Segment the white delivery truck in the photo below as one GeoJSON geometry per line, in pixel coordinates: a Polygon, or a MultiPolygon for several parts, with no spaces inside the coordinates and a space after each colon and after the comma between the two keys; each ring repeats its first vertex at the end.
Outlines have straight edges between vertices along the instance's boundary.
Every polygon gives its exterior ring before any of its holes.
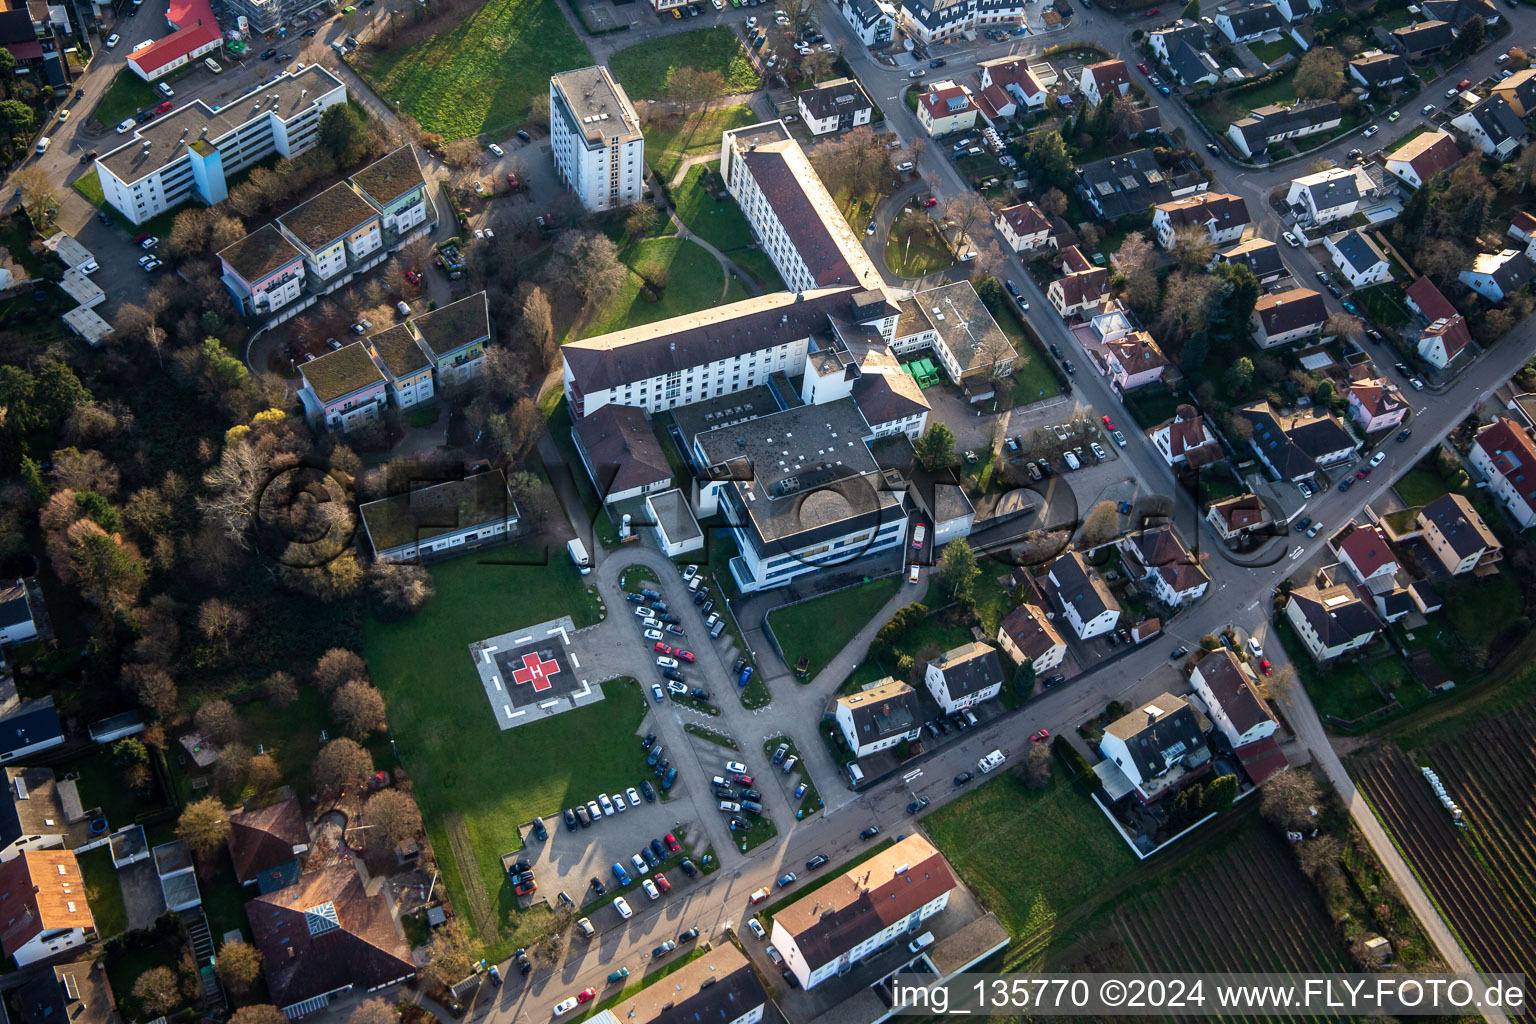
{"type": "Polygon", "coordinates": [[[983,774],[988,773],[1003,764],[1005,760],[1005,756],[1000,749],[996,749],[987,754],[978,761],[978,768],[983,774]]]}
{"type": "Polygon", "coordinates": [[[580,539],[570,539],[567,544],[568,553],[571,560],[578,568],[581,575],[588,575],[591,570],[587,553],[583,543],[580,539]]]}

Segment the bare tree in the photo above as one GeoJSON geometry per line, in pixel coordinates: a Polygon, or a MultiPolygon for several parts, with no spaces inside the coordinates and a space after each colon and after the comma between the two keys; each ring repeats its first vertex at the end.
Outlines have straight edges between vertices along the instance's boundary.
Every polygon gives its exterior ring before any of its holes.
{"type": "Polygon", "coordinates": [[[399,1024],[400,1014],[387,1000],[380,998],[372,998],[359,1003],[348,1017],[348,1024],[399,1024]]]}
{"type": "Polygon", "coordinates": [[[315,684],[328,694],[347,682],[356,679],[368,680],[366,666],[362,658],[354,652],[343,648],[331,648],[318,660],[313,676],[315,684]]]}
{"type": "Polygon", "coordinates": [[[1307,766],[1290,768],[1270,778],[1260,790],[1260,812],[1271,823],[1290,832],[1302,832],[1315,826],[1318,814],[1322,811],[1323,791],[1317,780],[1307,766]]]}
{"type": "Polygon", "coordinates": [[[375,833],[383,839],[386,848],[391,848],[419,834],[422,827],[421,813],[414,799],[408,794],[396,789],[387,789],[376,793],[368,799],[365,809],[365,817],[375,833]]]}
{"type": "Polygon", "coordinates": [[[263,695],[267,702],[280,709],[288,708],[297,697],[297,682],[289,672],[277,671],[268,676],[262,683],[263,695]]]}
{"type": "Polygon", "coordinates": [[[1357,338],[1364,333],[1364,323],[1361,318],[1342,312],[1333,312],[1324,323],[1323,335],[1327,336],[1347,338],[1357,338]]]}
{"type": "Polygon", "coordinates": [[[962,252],[972,227],[990,222],[991,210],[985,199],[975,192],[968,190],[946,201],[943,207],[944,219],[952,222],[955,233],[954,244],[956,252],[962,252]]]}
{"type": "Polygon", "coordinates": [[[1176,263],[1181,269],[1193,272],[1205,271],[1210,265],[1215,253],[1215,247],[1204,228],[1197,225],[1189,225],[1175,231],[1172,252],[1176,263]]]}
{"type": "Polygon", "coordinates": [[[334,694],[331,706],[332,717],[355,739],[362,740],[385,727],[385,707],[382,697],[374,687],[361,680],[353,680],[342,685],[334,694]]]}
{"type": "Polygon", "coordinates": [[[182,1004],[179,982],[175,973],[170,967],[160,966],[147,970],[136,979],[131,991],[132,996],[149,1015],[165,1016],[182,1004]]]}
{"type": "Polygon", "coordinates": [[[436,930],[428,946],[428,962],[423,972],[432,980],[442,985],[451,985],[465,978],[473,968],[480,955],[478,946],[463,930],[457,921],[451,921],[436,930]]]}
{"type": "Polygon", "coordinates": [[[242,635],[249,624],[249,616],[245,611],[215,596],[206,600],[199,609],[198,627],[205,640],[219,648],[226,658],[231,654],[232,644],[242,635]]]}
{"type": "Polygon", "coordinates": [[[419,566],[392,562],[376,561],[370,566],[369,575],[375,594],[384,605],[392,609],[414,613],[419,610],[434,593],[433,581],[429,572],[419,566]]]}
{"type": "Polygon", "coordinates": [[[1112,540],[1119,534],[1119,513],[1116,504],[1111,501],[1102,501],[1095,505],[1085,518],[1079,536],[1079,543],[1085,548],[1095,548],[1112,540]]]}
{"type": "Polygon", "coordinates": [[[192,852],[202,858],[209,857],[220,849],[230,829],[229,816],[225,807],[216,799],[208,797],[187,806],[178,820],[176,831],[177,836],[187,843],[192,852]]]}
{"type": "Polygon", "coordinates": [[[206,702],[199,707],[194,716],[194,724],[199,731],[211,736],[220,743],[232,742],[242,734],[243,725],[235,709],[227,700],[215,699],[206,702]]]}

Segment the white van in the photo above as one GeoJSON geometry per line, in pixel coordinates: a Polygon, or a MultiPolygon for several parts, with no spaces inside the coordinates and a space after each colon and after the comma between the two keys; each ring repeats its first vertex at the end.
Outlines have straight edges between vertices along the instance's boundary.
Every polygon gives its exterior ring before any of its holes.
{"type": "Polygon", "coordinates": [[[51,143],[51,138],[46,136],[40,138],[36,145],[35,149],[36,153],[40,154],[45,153],[51,143]]]}
{"type": "Polygon", "coordinates": [[[1000,749],[995,749],[983,757],[978,762],[978,769],[984,774],[988,773],[995,769],[1004,763],[1005,756],[1000,749]]]}
{"type": "Polygon", "coordinates": [[[855,788],[864,781],[864,774],[859,765],[855,762],[849,762],[846,766],[847,774],[849,782],[851,788],[855,788]]]}
{"type": "Polygon", "coordinates": [[[585,937],[590,938],[596,934],[595,930],[588,917],[582,917],[575,923],[585,937]]]}
{"type": "Polygon", "coordinates": [[[907,945],[910,953],[916,954],[920,952],[933,944],[935,940],[932,932],[925,932],[907,945]]]}
{"type": "Polygon", "coordinates": [[[218,74],[222,73],[222,68],[212,57],[204,59],[204,63],[205,67],[214,74],[218,74]]]}
{"type": "Polygon", "coordinates": [[[1064,461],[1071,471],[1080,469],[1080,463],[1076,456],[1073,452],[1067,451],[1063,456],[1064,461]]]}
{"type": "Polygon", "coordinates": [[[913,161],[904,161],[896,165],[895,169],[897,172],[904,173],[912,171],[914,167],[913,161]]]}

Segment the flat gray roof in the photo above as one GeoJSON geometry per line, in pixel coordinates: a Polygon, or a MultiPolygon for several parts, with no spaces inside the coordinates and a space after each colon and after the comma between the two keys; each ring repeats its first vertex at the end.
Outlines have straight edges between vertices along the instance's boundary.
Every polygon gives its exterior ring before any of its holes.
{"type": "Polygon", "coordinates": [[[552,84],[562,97],[579,124],[579,130],[589,145],[607,145],[615,136],[620,143],[642,138],[637,114],[620,84],[616,82],[606,67],[593,66],[555,74],[551,79],[552,84]]]}

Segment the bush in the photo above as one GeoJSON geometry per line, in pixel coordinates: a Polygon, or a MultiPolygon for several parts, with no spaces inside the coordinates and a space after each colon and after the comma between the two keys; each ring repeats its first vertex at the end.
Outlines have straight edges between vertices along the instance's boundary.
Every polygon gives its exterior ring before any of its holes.
{"type": "Polygon", "coordinates": [[[1104,786],[1084,756],[1062,735],[1057,735],[1052,741],[1051,750],[1072,778],[1073,785],[1086,795],[1093,795],[1102,792],[1104,786]]]}

